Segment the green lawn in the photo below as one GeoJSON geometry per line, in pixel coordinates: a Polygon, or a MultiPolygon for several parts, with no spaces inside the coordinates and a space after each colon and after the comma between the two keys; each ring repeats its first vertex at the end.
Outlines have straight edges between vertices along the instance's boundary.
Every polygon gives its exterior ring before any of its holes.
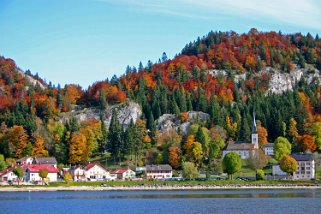
{"type": "Polygon", "coordinates": [[[319,181],[264,181],[266,180],[260,181],[239,181],[235,180],[203,181],[199,181],[191,180],[189,181],[122,181],[100,182],[74,182],[70,184],[56,182],[54,183],[50,183],[49,187],[50,186],[54,187],[59,186],[99,186],[103,185],[114,186],[133,186],[156,185],[220,185],[218,186],[225,185],[233,184],[246,185],[285,185],[289,184],[298,185],[306,185],[321,184],[321,182],[319,181]]]}

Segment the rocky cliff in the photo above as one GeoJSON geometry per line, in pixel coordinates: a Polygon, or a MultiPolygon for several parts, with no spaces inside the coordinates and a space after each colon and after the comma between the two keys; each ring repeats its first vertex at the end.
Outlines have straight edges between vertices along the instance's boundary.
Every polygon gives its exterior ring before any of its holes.
{"type": "MultiPolygon", "coordinates": [[[[104,122],[107,129],[109,128],[111,120],[112,114],[112,109],[116,109],[119,122],[124,125],[123,126],[125,130],[126,129],[130,123],[131,119],[135,122],[140,118],[142,114],[142,110],[141,108],[137,103],[128,101],[130,102],[125,103],[117,105],[112,106],[108,106],[102,113],[104,122]]],[[[86,109],[76,110],[72,111],[72,114],[65,115],[62,116],[61,120],[64,121],[69,120],[70,116],[72,115],[80,122],[88,120],[93,119],[99,120],[101,111],[99,109],[95,108],[84,108],[86,109]]]]}

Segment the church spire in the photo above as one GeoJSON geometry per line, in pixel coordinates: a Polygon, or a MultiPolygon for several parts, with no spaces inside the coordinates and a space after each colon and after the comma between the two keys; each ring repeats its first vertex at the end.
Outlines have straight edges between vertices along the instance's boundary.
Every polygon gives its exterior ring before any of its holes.
{"type": "Polygon", "coordinates": [[[257,133],[257,128],[255,116],[255,113],[253,113],[253,120],[252,129],[252,133],[257,133]]]}

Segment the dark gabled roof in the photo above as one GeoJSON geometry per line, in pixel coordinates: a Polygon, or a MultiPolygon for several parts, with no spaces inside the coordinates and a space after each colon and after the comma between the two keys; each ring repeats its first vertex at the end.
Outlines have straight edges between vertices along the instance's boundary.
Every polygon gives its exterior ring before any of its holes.
{"type": "Polygon", "coordinates": [[[312,154],[298,153],[293,154],[291,155],[295,160],[300,161],[312,161],[313,159],[313,158],[312,154]]]}
{"type": "Polygon", "coordinates": [[[227,148],[226,146],[226,150],[252,150],[254,149],[254,145],[250,143],[248,143],[241,141],[235,141],[237,142],[232,142],[228,143],[227,148]]]}
{"type": "Polygon", "coordinates": [[[274,143],[268,143],[263,146],[264,147],[274,147],[274,143]]]}
{"type": "Polygon", "coordinates": [[[146,165],[146,171],[163,171],[161,170],[171,171],[172,169],[172,167],[170,165],[166,164],[164,165],[146,165]]]}
{"type": "Polygon", "coordinates": [[[55,157],[36,157],[35,159],[34,157],[34,162],[37,164],[57,164],[57,161],[55,157]]]}

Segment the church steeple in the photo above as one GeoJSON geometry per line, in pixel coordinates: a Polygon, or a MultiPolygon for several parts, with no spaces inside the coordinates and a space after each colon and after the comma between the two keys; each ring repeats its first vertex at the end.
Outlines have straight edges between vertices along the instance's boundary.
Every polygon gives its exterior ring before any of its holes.
{"type": "Polygon", "coordinates": [[[258,137],[256,122],[255,115],[253,112],[253,118],[252,131],[252,135],[251,142],[254,146],[254,149],[258,149],[259,148],[258,137]]]}
{"type": "Polygon", "coordinates": [[[255,115],[253,112],[253,119],[252,130],[252,134],[255,133],[257,133],[257,127],[256,122],[255,115]]]}

